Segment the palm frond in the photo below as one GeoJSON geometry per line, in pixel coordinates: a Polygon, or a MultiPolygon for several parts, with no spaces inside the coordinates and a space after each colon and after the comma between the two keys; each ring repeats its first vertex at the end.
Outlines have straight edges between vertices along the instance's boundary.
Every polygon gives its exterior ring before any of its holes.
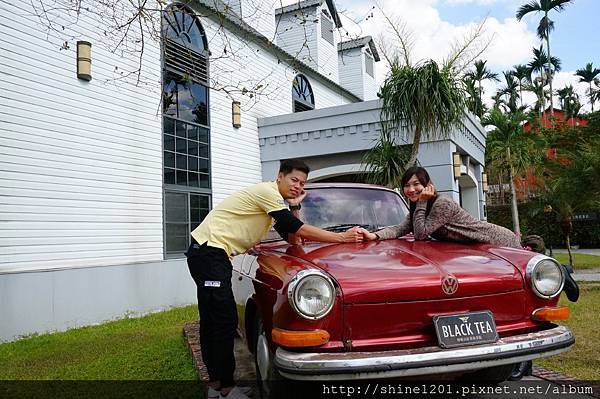
{"type": "Polygon", "coordinates": [[[528,3],[524,5],[523,5],[517,10],[516,17],[519,22],[525,15],[526,15],[533,12],[543,11],[540,4],[539,5],[538,1],[533,0],[528,3]]]}

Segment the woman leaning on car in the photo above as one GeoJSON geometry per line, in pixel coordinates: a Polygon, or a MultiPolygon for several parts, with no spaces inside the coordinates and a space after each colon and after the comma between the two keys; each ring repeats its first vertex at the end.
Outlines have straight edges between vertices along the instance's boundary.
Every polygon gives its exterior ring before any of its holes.
{"type": "MultiPolygon", "coordinates": [[[[400,237],[412,232],[416,240],[424,240],[430,237],[442,241],[452,241],[466,243],[487,243],[499,246],[518,248],[523,248],[516,235],[511,231],[501,226],[475,219],[449,197],[438,196],[427,172],[424,168],[413,166],[406,171],[402,177],[401,182],[404,194],[409,200],[409,215],[402,224],[388,227],[373,233],[364,230],[363,235],[366,240],[382,240],[400,237]]],[[[577,302],[579,295],[579,288],[571,275],[572,268],[563,265],[565,278],[564,290],[569,300],[573,302],[577,302]]],[[[538,248],[544,248],[541,237],[536,236],[541,242],[536,242],[538,248]]]]}
{"type": "MultiPolygon", "coordinates": [[[[408,169],[402,177],[401,182],[404,194],[409,201],[409,215],[402,224],[388,227],[374,233],[363,231],[363,236],[368,240],[380,240],[400,237],[412,232],[416,240],[424,240],[430,237],[443,241],[453,241],[467,243],[487,243],[499,246],[522,248],[518,238],[513,232],[501,226],[475,219],[449,197],[438,196],[427,171],[423,168],[414,166],[408,169]]],[[[570,301],[577,301],[579,294],[579,290],[568,269],[565,268],[565,292],[570,301]]],[[[532,365],[531,361],[516,363],[510,380],[519,380],[525,375],[530,375],[532,365]]]]}
{"type": "Polygon", "coordinates": [[[424,168],[415,166],[408,169],[402,177],[401,184],[405,195],[409,201],[409,215],[402,224],[388,227],[374,233],[366,232],[362,234],[369,240],[382,240],[400,237],[412,232],[416,240],[424,240],[430,237],[443,241],[451,241],[467,243],[488,243],[499,246],[522,248],[519,240],[513,232],[501,226],[475,219],[449,197],[437,195],[428,173],[424,168]]]}

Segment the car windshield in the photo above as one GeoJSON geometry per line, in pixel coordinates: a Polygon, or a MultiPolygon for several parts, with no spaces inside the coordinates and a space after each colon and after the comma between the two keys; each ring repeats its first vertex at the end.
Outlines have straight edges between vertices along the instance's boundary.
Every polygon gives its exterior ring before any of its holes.
{"type": "Polygon", "coordinates": [[[324,229],[341,231],[356,225],[365,227],[371,231],[386,226],[399,224],[405,219],[406,207],[400,197],[394,192],[386,190],[366,188],[343,188],[332,187],[328,188],[307,188],[307,197],[303,200],[299,218],[304,222],[324,229]]]}
{"type": "MultiPolygon", "coordinates": [[[[354,188],[326,187],[314,187],[306,189],[307,195],[301,204],[300,219],[304,222],[317,227],[331,231],[344,231],[354,226],[361,226],[371,231],[387,226],[399,224],[403,222],[408,211],[406,206],[400,196],[394,192],[381,189],[361,187],[354,188]]],[[[278,233],[271,229],[261,242],[277,241],[282,240],[278,233]]]]}

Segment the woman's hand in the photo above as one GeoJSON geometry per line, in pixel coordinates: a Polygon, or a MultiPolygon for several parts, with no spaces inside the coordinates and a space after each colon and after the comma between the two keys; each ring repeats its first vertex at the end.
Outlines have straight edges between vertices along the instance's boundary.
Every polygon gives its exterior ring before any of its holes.
{"type": "Polygon", "coordinates": [[[435,196],[435,187],[430,182],[421,192],[419,197],[419,201],[427,201],[435,196]]]}

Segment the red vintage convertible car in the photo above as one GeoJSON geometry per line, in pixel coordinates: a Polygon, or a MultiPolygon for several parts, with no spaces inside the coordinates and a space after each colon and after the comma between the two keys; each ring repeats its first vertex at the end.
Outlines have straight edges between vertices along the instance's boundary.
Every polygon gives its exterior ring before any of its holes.
{"type": "MultiPolygon", "coordinates": [[[[501,381],[509,376],[515,363],[555,355],[568,350],[574,343],[574,337],[569,329],[553,322],[568,317],[568,308],[556,305],[564,283],[563,267],[552,258],[529,251],[498,247],[486,244],[459,244],[431,240],[417,241],[408,236],[400,239],[360,243],[330,244],[307,242],[302,245],[291,245],[278,238],[268,239],[234,259],[233,288],[238,306],[240,330],[255,358],[257,375],[265,397],[277,379],[324,381],[468,374],[477,379],[501,381]]],[[[407,211],[406,203],[395,191],[376,186],[356,184],[323,184],[307,185],[308,194],[302,204],[301,220],[331,231],[342,231],[354,225],[363,226],[371,231],[401,223],[407,211]]]]}

